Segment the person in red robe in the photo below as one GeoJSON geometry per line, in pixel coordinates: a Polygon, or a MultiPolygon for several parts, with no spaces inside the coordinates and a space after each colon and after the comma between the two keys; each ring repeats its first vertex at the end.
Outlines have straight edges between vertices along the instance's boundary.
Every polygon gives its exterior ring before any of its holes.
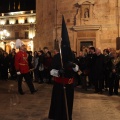
{"type": "Polygon", "coordinates": [[[20,42],[20,46],[18,44],[17,48],[19,46],[19,52],[16,53],[15,58],[15,66],[17,73],[18,87],[18,91],[22,96],[24,93],[22,87],[22,82],[23,76],[30,90],[31,94],[34,94],[37,90],[36,91],[32,82],[32,80],[30,76],[30,71],[27,58],[28,58],[26,51],[25,45],[22,45],[20,42]]]}

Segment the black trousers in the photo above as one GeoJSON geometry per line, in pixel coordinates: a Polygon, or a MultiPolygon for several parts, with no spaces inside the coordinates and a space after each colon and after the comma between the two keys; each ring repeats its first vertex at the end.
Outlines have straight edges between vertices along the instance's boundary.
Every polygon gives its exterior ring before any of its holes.
{"type": "Polygon", "coordinates": [[[88,76],[89,81],[88,84],[90,86],[95,86],[95,77],[94,72],[90,71],[89,75],[88,76]]]}
{"type": "Polygon", "coordinates": [[[15,67],[11,66],[9,69],[11,77],[10,75],[10,79],[16,79],[17,74],[16,73],[15,67]]]}
{"type": "Polygon", "coordinates": [[[29,88],[31,93],[35,91],[34,84],[33,86],[32,80],[30,76],[30,73],[24,73],[26,74],[22,74],[17,76],[18,84],[18,92],[21,93],[23,92],[22,88],[22,84],[23,76],[29,88]]]}
{"type": "Polygon", "coordinates": [[[3,80],[7,80],[8,78],[8,67],[5,66],[1,68],[1,76],[3,80]]]}
{"type": "Polygon", "coordinates": [[[39,81],[37,82],[43,82],[44,73],[44,69],[43,71],[38,71],[39,81]]]}
{"type": "Polygon", "coordinates": [[[104,84],[104,77],[101,73],[100,75],[96,75],[95,80],[94,84],[95,82],[95,91],[98,92],[102,92],[102,91],[104,84]]]}
{"type": "Polygon", "coordinates": [[[109,94],[112,94],[113,92],[114,89],[114,93],[118,93],[119,83],[119,78],[115,75],[117,74],[112,74],[112,75],[109,81],[109,94]]]}
{"type": "Polygon", "coordinates": [[[107,88],[109,87],[109,74],[110,72],[106,70],[106,71],[104,75],[104,80],[105,84],[104,87],[107,88]]]}
{"type": "Polygon", "coordinates": [[[87,83],[86,76],[82,74],[83,75],[80,75],[82,86],[83,89],[87,90],[87,83]]]}

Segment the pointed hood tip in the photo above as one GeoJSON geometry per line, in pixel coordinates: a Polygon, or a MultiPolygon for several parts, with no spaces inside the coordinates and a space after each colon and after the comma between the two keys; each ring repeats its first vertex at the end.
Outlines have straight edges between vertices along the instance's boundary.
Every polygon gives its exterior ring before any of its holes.
{"type": "Polygon", "coordinates": [[[62,57],[64,66],[68,61],[72,61],[73,57],[72,52],[70,45],[70,42],[68,33],[66,25],[63,14],[62,17],[62,29],[61,34],[62,32],[61,36],[62,38],[61,45],[62,57]]]}

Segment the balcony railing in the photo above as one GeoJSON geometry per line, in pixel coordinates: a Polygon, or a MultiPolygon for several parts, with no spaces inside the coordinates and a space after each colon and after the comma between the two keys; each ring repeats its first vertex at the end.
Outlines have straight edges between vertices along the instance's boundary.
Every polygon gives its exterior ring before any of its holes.
{"type": "Polygon", "coordinates": [[[36,14],[36,10],[32,10],[28,11],[20,11],[12,12],[4,13],[0,13],[0,16],[12,16],[25,14],[36,14]]]}

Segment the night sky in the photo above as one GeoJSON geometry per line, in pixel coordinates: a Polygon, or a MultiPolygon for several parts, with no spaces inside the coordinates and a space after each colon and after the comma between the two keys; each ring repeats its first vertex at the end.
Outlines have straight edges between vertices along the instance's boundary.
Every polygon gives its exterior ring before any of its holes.
{"type": "Polygon", "coordinates": [[[36,0],[0,0],[0,13],[12,12],[17,11],[22,11],[35,10],[36,8],[36,0]]]}

